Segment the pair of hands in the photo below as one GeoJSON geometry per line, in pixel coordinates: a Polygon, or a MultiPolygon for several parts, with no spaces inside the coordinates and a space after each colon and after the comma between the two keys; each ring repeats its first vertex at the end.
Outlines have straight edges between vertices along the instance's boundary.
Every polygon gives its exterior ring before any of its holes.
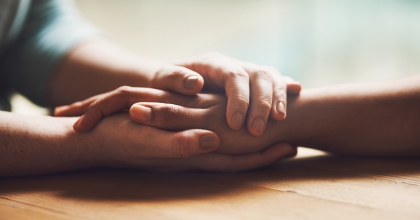
{"type": "Polygon", "coordinates": [[[56,108],[55,116],[70,116],[83,115],[74,125],[74,129],[79,132],[87,132],[99,123],[92,133],[106,152],[129,165],[148,169],[179,170],[196,169],[226,171],[235,171],[265,166],[283,157],[296,155],[296,148],[284,143],[277,143],[274,137],[264,132],[269,116],[276,121],[286,118],[286,91],[293,94],[298,94],[301,88],[299,83],[281,76],[274,68],[260,66],[235,60],[219,54],[208,54],[176,62],[177,65],[168,65],[161,68],[150,82],[150,86],[159,89],[122,87],[114,91],[99,95],[71,105],[56,108]],[[202,89],[211,92],[226,91],[226,95],[214,94],[198,94],[202,89]],[[125,113],[112,114],[129,108],[131,118],[125,113]],[[159,90],[158,89],[172,90],[181,94],[159,90]],[[242,126],[246,116],[246,127],[242,126]]]}

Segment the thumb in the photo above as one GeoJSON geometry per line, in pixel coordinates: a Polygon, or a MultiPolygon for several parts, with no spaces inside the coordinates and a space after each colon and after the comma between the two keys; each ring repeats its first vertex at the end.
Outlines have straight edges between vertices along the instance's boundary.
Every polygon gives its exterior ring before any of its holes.
{"type": "Polygon", "coordinates": [[[173,104],[150,102],[140,102],[132,105],[129,111],[129,114],[132,120],[138,123],[149,125],[155,127],[162,129],[169,130],[178,131],[195,128],[198,122],[202,121],[203,115],[206,111],[206,109],[194,108],[190,108],[177,105],[173,104]]]}
{"type": "Polygon", "coordinates": [[[170,153],[170,157],[177,158],[183,158],[205,153],[208,153],[217,149],[220,145],[220,140],[218,136],[213,132],[205,130],[199,129],[193,129],[189,130],[183,131],[173,133],[169,138],[173,140],[166,145],[160,145],[163,149],[161,150],[170,153]]]}
{"type": "Polygon", "coordinates": [[[283,78],[286,82],[287,88],[287,92],[290,94],[295,94],[295,95],[299,94],[302,89],[301,83],[297,81],[296,81],[290,77],[286,76],[282,76],[283,78]]]}
{"type": "Polygon", "coordinates": [[[165,90],[171,90],[183,94],[188,95],[192,95],[196,94],[202,90],[204,83],[204,81],[201,75],[196,72],[184,67],[177,66],[173,65],[165,66],[158,71],[156,73],[151,83],[150,87],[165,90]]]}

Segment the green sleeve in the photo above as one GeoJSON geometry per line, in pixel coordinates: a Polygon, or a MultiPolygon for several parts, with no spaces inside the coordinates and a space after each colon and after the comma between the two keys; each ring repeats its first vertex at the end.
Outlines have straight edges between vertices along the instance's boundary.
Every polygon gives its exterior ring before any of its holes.
{"type": "Polygon", "coordinates": [[[75,7],[73,2],[69,0],[37,0],[32,2],[23,29],[17,40],[8,49],[4,57],[0,70],[5,75],[11,88],[24,95],[36,104],[44,106],[49,106],[47,94],[53,77],[63,59],[70,50],[82,42],[101,35],[99,31],[83,19],[75,7]]]}

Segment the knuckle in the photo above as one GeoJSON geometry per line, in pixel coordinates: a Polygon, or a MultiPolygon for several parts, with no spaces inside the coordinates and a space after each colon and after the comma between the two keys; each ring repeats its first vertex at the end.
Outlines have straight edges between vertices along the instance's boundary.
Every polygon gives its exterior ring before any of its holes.
{"type": "Polygon", "coordinates": [[[172,152],[174,157],[175,157],[185,158],[191,156],[191,152],[189,142],[189,136],[186,134],[182,134],[175,136],[175,138],[173,139],[172,148],[172,152]]]}
{"type": "Polygon", "coordinates": [[[124,96],[131,93],[132,91],[132,87],[128,86],[123,86],[119,87],[116,91],[116,94],[119,96],[124,96]]]}
{"type": "Polygon", "coordinates": [[[258,78],[271,81],[272,80],[271,77],[271,73],[267,70],[263,68],[260,68],[256,69],[253,75],[253,77],[258,79],[258,78]]]}
{"type": "Polygon", "coordinates": [[[244,70],[240,69],[234,69],[232,70],[231,70],[227,72],[227,76],[230,78],[243,78],[247,80],[249,79],[249,75],[244,70]]]}
{"type": "Polygon", "coordinates": [[[155,112],[158,112],[160,117],[157,117],[156,120],[157,124],[160,125],[165,125],[169,122],[173,121],[179,117],[179,108],[173,105],[167,104],[166,104],[157,111],[155,112]]]}
{"type": "Polygon", "coordinates": [[[99,103],[95,101],[95,102],[90,105],[85,111],[85,113],[87,113],[95,115],[99,115],[103,116],[104,114],[104,113],[99,103]]]}
{"type": "Polygon", "coordinates": [[[278,96],[282,97],[286,97],[286,88],[284,87],[275,87],[274,90],[274,94],[276,94],[278,96]]]}
{"type": "Polygon", "coordinates": [[[199,104],[201,100],[199,96],[193,96],[193,97],[183,100],[182,101],[181,106],[190,107],[195,107],[199,105],[197,104],[199,104]]]}
{"type": "Polygon", "coordinates": [[[235,98],[234,96],[234,101],[237,103],[234,103],[240,107],[248,108],[250,101],[249,102],[249,97],[243,94],[238,94],[238,96],[237,94],[235,98]]]}
{"type": "Polygon", "coordinates": [[[266,72],[270,73],[271,74],[279,75],[279,76],[281,75],[279,71],[278,72],[277,68],[270,66],[261,66],[260,68],[266,72]]]}
{"type": "Polygon", "coordinates": [[[281,73],[274,67],[268,66],[265,66],[261,67],[262,70],[267,73],[268,76],[277,81],[284,81],[282,80],[282,76],[281,73]]]}
{"type": "Polygon", "coordinates": [[[272,107],[272,103],[265,98],[261,98],[261,99],[257,101],[257,104],[259,109],[265,111],[263,112],[268,112],[270,111],[272,107]]]}
{"type": "Polygon", "coordinates": [[[184,67],[174,66],[171,70],[169,74],[166,76],[171,79],[173,78],[180,77],[180,76],[183,77],[186,73],[186,68],[184,67]]]}
{"type": "Polygon", "coordinates": [[[279,74],[281,73],[274,67],[270,66],[263,66],[262,68],[268,72],[279,74]]]}

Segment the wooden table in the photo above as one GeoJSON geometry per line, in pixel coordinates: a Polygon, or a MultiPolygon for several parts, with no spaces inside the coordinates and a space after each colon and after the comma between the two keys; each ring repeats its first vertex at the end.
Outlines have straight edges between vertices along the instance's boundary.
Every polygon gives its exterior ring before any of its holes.
{"type": "Polygon", "coordinates": [[[195,219],[209,219],[213,220],[232,219],[404,219],[420,219],[420,160],[352,158],[331,156],[308,149],[301,149],[298,158],[277,163],[272,167],[255,171],[230,174],[206,172],[160,173],[125,169],[93,169],[42,176],[0,179],[0,219],[195,219]]]}

